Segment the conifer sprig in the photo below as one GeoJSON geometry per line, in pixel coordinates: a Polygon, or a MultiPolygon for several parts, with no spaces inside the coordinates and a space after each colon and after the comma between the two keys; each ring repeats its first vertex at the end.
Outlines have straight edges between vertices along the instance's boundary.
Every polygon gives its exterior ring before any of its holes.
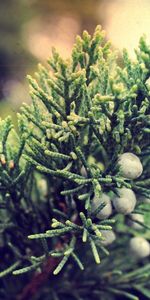
{"type": "MultiPolygon", "coordinates": [[[[39,272],[41,279],[47,263],[56,262],[50,269],[56,275],[61,272],[63,285],[58,280],[57,289],[51,287],[52,300],[64,300],[67,295],[73,300],[89,299],[88,294],[95,299],[112,299],[123,296],[129,299],[137,300],[137,291],[150,299],[149,285],[150,273],[148,258],[149,222],[147,221],[150,211],[147,203],[150,197],[150,137],[150,48],[147,44],[144,37],[140,39],[139,48],[135,51],[136,57],[134,61],[130,60],[127,50],[123,51],[121,67],[118,62],[117,56],[110,43],[105,41],[104,31],[98,25],[92,37],[84,30],[82,37],[77,37],[70,59],[63,60],[54,48],[48,63],[48,68],[39,65],[34,78],[28,76],[32,104],[24,103],[18,116],[18,125],[17,134],[9,117],[0,121],[0,230],[1,234],[0,243],[5,250],[3,256],[3,263],[0,275],[3,287],[6,285],[5,278],[12,273],[16,275],[24,274],[25,278],[30,278],[30,271],[35,274],[39,272]],[[132,240],[132,249],[139,259],[144,258],[144,263],[132,258],[128,264],[128,247],[132,240]],[[138,251],[136,246],[139,236],[144,239],[146,250],[138,251]],[[75,281],[77,286],[76,292],[72,287],[75,281]],[[95,261],[99,266],[93,265],[93,256],[95,261]],[[81,278],[80,272],[85,269],[81,278]]],[[[5,293],[2,287],[0,295],[5,293]]]]}

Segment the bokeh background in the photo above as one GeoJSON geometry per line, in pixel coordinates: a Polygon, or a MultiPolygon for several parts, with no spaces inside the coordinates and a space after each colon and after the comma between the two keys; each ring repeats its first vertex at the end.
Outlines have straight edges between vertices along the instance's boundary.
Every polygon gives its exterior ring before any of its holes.
{"type": "Polygon", "coordinates": [[[147,34],[147,39],[150,43],[150,0],[6,0],[4,1],[0,0],[0,117],[3,118],[9,114],[11,114],[15,120],[15,114],[22,102],[30,101],[28,93],[28,88],[26,80],[26,74],[33,74],[36,69],[37,62],[45,62],[50,55],[52,46],[56,47],[63,57],[68,57],[71,51],[72,46],[75,40],[75,35],[80,34],[86,28],[91,34],[97,24],[101,24],[107,33],[107,38],[111,40],[113,45],[119,51],[124,47],[128,49],[132,58],[134,55],[134,49],[138,44],[139,37],[144,34],[147,34]]]}

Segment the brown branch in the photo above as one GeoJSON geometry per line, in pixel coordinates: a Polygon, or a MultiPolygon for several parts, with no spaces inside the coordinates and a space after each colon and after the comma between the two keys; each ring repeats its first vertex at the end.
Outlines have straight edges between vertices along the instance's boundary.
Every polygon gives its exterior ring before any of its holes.
{"type": "Polygon", "coordinates": [[[35,274],[31,280],[25,287],[22,292],[17,298],[17,300],[27,300],[32,299],[32,298],[42,286],[43,286],[58,264],[60,260],[58,258],[54,258],[50,257],[47,261],[44,267],[43,268],[42,272],[38,274],[35,274]]]}
{"type": "MultiPolygon", "coordinates": [[[[42,272],[38,274],[34,274],[34,275],[31,280],[24,288],[22,292],[17,298],[17,300],[25,300],[34,299],[30,297],[32,297],[36,294],[39,289],[45,284],[49,277],[60,262],[60,259],[56,258],[50,257],[46,262],[44,266],[43,267],[42,272]]],[[[55,247],[55,249],[62,249],[64,243],[58,242],[55,247]]],[[[59,204],[63,212],[66,212],[66,207],[61,201],[59,204]]],[[[67,237],[64,237],[64,242],[67,242],[67,237]]],[[[77,216],[76,219],[74,222],[77,223],[77,216]]]]}

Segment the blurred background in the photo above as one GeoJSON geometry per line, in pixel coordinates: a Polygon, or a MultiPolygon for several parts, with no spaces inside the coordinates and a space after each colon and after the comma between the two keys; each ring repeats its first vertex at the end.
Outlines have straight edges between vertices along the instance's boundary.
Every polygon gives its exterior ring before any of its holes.
{"type": "Polygon", "coordinates": [[[92,34],[97,24],[101,24],[107,33],[107,38],[110,39],[114,47],[120,51],[124,47],[128,49],[132,58],[134,55],[134,49],[138,44],[139,37],[145,33],[150,43],[150,0],[57,0],[1,0],[0,3],[0,117],[4,117],[10,114],[14,116],[21,103],[29,101],[28,88],[26,80],[26,74],[33,74],[39,61],[44,62],[50,55],[52,46],[56,47],[63,57],[68,57],[77,34],[81,34],[84,29],[88,30],[92,34]]]}

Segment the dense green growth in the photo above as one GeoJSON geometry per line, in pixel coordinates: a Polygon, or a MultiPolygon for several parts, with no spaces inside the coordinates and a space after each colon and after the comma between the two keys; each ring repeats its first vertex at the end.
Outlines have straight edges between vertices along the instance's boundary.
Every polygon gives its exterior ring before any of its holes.
{"type": "Polygon", "coordinates": [[[109,300],[126,298],[131,299],[150,299],[150,266],[148,254],[139,259],[128,248],[133,237],[141,236],[147,244],[150,238],[148,217],[150,210],[148,202],[150,197],[150,91],[150,48],[146,43],[144,37],[140,39],[135,61],[131,61],[126,50],[122,54],[122,68],[118,65],[116,53],[112,50],[109,42],[105,42],[103,31],[98,26],[92,38],[85,30],[82,37],[77,37],[76,43],[73,48],[71,58],[67,60],[63,60],[54,48],[49,62],[49,68],[40,65],[34,79],[28,76],[32,105],[23,104],[21,111],[18,115],[18,129],[16,133],[9,117],[0,122],[0,229],[1,282],[0,299],[16,299],[16,294],[22,294],[18,299],[86,300],[93,299],[109,300]],[[141,176],[129,177],[125,176],[118,161],[118,157],[127,152],[132,153],[139,158],[139,168],[143,164],[143,170],[141,176]],[[134,215],[143,216],[143,222],[133,219],[132,211],[128,214],[120,212],[114,199],[120,199],[120,191],[130,192],[129,189],[136,194],[136,205],[134,209],[134,215]],[[112,210],[107,217],[101,216],[108,203],[102,200],[104,193],[108,196],[112,210]]]}

